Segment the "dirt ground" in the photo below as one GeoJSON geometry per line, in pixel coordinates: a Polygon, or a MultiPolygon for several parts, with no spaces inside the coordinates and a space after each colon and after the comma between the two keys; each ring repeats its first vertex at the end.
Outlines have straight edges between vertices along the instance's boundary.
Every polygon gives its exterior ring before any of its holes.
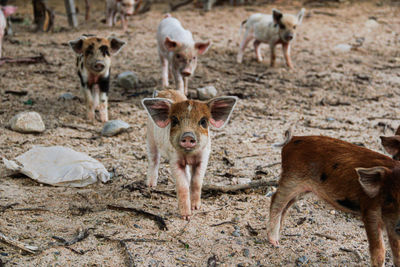
{"type": "MultiPolygon", "coordinates": [[[[272,188],[263,188],[235,194],[223,194],[204,198],[201,211],[196,212],[189,223],[179,218],[176,197],[146,190],[139,187],[145,178],[147,164],[145,147],[146,115],[139,101],[161,85],[161,69],[156,50],[155,34],[157,25],[167,9],[167,4],[155,4],[150,12],[131,18],[128,32],[124,33],[119,25],[111,29],[100,22],[103,17],[103,2],[94,4],[91,21],[85,23],[80,13],[80,27],[76,31],[68,28],[63,1],[49,0],[49,5],[56,10],[56,25],[53,33],[33,33],[31,5],[22,0],[8,2],[20,6],[18,15],[25,18],[24,23],[14,24],[15,35],[4,42],[3,56],[16,57],[43,54],[49,63],[28,65],[8,64],[0,66],[0,156],[11,159],[37,145],[63,145],[88,154],[102,162],[114,176],[110,183],[92,185],[82,189],[54,187],[39,184],[21,175],[10,177],[1,163],[0,194],[0,231],[10,237],[31,245],[39,246],[42,251],[36,255],[27,254],[0,242],[0,259],[7,266],[125,266],[130,254],[136,266],[363,266],[369,265],[368,244],[362,223],[357,216],[333,210],[331,206],[311,195],[304,197],[290,209],[283,229],[280,248],[272,248],[266,240],[266,226],[272,188]],[[85,112],[74,67],[75,55],[66,43],[84,33],[93,33],[101,36],[116,35],[129,43],[113,60],[113,84],[110,95],[110,119],[122,119],[132,125],[132,130],[115,137],[99,137],[102,123],[91,124],[84,118],[85,112]],[[19,111],[35,110],[43,116],[47,130],[41,134],[23,134],[12,131],[7,127],[9,119],[19,111]],[[169,230],[160,230],[154,221],[131,212],[110,210],[108,204],[139,208],[164,217],[169,230]],[[136,72],[140,79],[139,89],[127,91],[114,84],[117,74],[128,70],[136,72]],[[88,237],[68,247],[60,244],[53,236],[72,241],[79,229],[88,231],[88,237]],[[61,100],[59,96],[67,91],[79,97],[72,100],[61,100]],[[6,90],[27,90],[26,96],[6,94],[6,90]],[[123,247],[118,240],[134,238],[123,247]],[[249,224],[257,233],[249,231],[249,224]],[[228,222],[218,226],[211,225],[228,222]]],[[[306,15],[293,46],[292,53],[295,69],[290,72],[285,66],[280,48],[275,69],[269,67],[269,48],[263,45],[264,63],[257,63],[252,47],[246,50],[243,65],[236,64],[240,23],[254,12],[270,13],[273,6],[286,12],[297,13],[303,3],[295,1],[279,1],[279,4],[254,4],[240,7],[218,6],[206,14],[190,5],[171,13],[194,33],[195,39],[211,39],[214,45],[200,60],[196,73],[189,85],[190,89],[214,84],[220,95],[238,95],[240,100],[229,124],[223,130],[212,132],[213,149],[205,179],[206,184],[230,185],[246,179],[278,180],[280,151],[270,145],[282,140],[284,131],[292,125],[295,135],[325,135],[356,143],[383,153],[379,135],[392,135],[399,123],[400,83],[400,10],[398,1],[358,2],[308,2],[306,15]],[[334,51],[337,44],[351,44],[355,47],[349,52],[334,51]],[[362,46],[357,46],[362,37],[362,46]]],[[[159,191],[166,192],[175,188],[168,164],[163,163],[160,170],[159,191]]],[[[392,266],[392,256],[388,250],[386,260],[387,266],[392,266]]],[[[83,11],[83,0],[78,5],[83,11]]]]}

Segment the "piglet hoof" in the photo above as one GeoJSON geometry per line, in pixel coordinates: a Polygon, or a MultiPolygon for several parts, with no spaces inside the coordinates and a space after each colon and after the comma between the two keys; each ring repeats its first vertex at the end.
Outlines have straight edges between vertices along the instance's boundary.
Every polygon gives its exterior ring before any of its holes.
{"type": "Polygon", "coordinates": [[[263,61],[263,58],[257,58],[257,62],[260,63],[264,62],[263,61]]]}
{"type": "Polygon", "coordinates": [[[196,201],[192,201],[191,208],[191,210],[199,210],[201,207],[201,201],[195,202],[196,201]]]}
{"type": "Polygon", "coordinates": [[[273,247],[278,248],[279,246],[279,241],[277,240],[275,240],[270,237],[268,237],[268,240],[273,247]]]}
{"type": "Polygon", "coordinates": [[[188,221],[190,221],[190,215],[182,215],[182,219],[188,221]]]}

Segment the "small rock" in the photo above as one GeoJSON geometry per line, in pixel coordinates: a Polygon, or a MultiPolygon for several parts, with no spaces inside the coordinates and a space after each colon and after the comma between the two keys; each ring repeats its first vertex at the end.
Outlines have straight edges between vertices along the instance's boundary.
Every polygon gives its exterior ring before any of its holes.
{"type": "Polygon", "coordinates": [[[306,256],[303,256],[299,257],[296,261],[296,266],[302,266],[308,263],[309,261],[307,257],[306,256]]]}
{"type": "Polygon", "coordinates": [[[234,230],[236,231],[232,232],[232,236],[236,237],[240,237],[241,235],[239,230],[234,230]]]}
{"type": "Polygon", "coordinates": [[[1,252],[0,255],[4,256],[8,256],[8,253],[4,252],[1,252]]]}
{"type": "Polygon", "coordinates": [[[335,118],[329,117],[328,118],[327,116],[326,121],[331,122],[335,121],[335,118]]]}
{"type": "Polygon", "coordinates": [[[331,210],[330,213],[331,215],[335,215],[336,213],[336,211],[335,210],[331,210]]]}
{"type": "Polygon", "coordinates": [[[133,226],[138,229],[142,229],[142,227],[136,224],[133,225],[133,226]]]}
{"type": "Polygon", "coordinates": [[[379,24],[375,19],[369,19],[365,22],[365,26],[368,28],[374,28],[380,25],[379,24]]]}
{"type": "Polygon", "coordinates": [[[59,98],[63,100],[71,100],[75,98],[76,97],[72,94],[67,92],[68,93],[65,93],[61,94],[59,98]]]}
{"type": "Polygon", "coordinates": [[[23,133],[40,133],[44,131],[45,130],[45,126],[41,117],[39,113],[35,112],[21,112],[11,118],[10,122],[10,126],[12,130],[23,133]]]}
{"type": "Polygon", "coordinates": [[[56,251],[52,253],[54,253],[54,255],[58,255],[62,254],[58,251],[56,251]]]}
{"type": "Polygon", "coordinates": [[[139,81],[138,77],[136,73],[130,71],[126,71],[118,75],[117,80],[118,85],[124,88],[125,89],[135,89],[138,85],[139,81]]]}
{"type": "Polygon", "coordinates": [[[121,120],[113,120],[106,122],[101,132],[101,135],[111,137],[109,136],[113,136],[125,131],[130,128],[130,125],[127,123],[121,120]]]}
{"type": "Polygon", "coordinates": [[[349,52],[351,50],[352,46],[347,44],[339,44],[334,47],[335,51],[342,52],[349,52]]]}
{"type": "Polygon", "coordinates": [[[217,91],[215,87],[213,86],[205,86],[207,87],[197,88],[198,98],[201,100],[207,100],[212,98],[216,96],[217,95],[217,91]]]}
{"type": "Polygon", "coordinates": [[[250,253],[249,249],[245,248],[244,250],[243,248],[243,256],[245,257],[249,257],[250,253]]]}

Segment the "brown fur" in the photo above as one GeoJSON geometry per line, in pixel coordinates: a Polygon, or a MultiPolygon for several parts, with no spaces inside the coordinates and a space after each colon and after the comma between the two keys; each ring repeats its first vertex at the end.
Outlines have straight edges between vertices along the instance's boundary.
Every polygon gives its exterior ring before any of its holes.
{"type": "Polygon", "coordinates": [[[273,229],[280,229],[275,227],[278,223],[282,224],[285,213],[290,205],[294,203],[298,195],[307,192],[312,192],[328,202],[338,209],[348,212],[361,214],[366,230],[370,246],[372,266],[382,266],[384,259],[384,246],[382,240],[382,230],[386,227],[391,245],[395,264],[400,265],[400,233],[396,233],[400,228],[400,163],[386,156],[362,147],[333,138],[321,136],[295,136],[282,148],[282,173],[278,189],[271,200],[269,233],[270,241],[276,245],[278,241],[273,238],[273,229]],[[372,173],[377,175],[375,170],[379,170],[380,178],[366,184],[362,178],[365,173],[372,173]],[[376,195],[367,190],[366,187],[376,188],[376,195]]]}
{"type": "Polygon", "coordinates": [[[400,160],[400,126],[399,126],[394,136],[387,137],[381,136],[381,142],[387,152],[392,156],[394,160],[400,160]]]}

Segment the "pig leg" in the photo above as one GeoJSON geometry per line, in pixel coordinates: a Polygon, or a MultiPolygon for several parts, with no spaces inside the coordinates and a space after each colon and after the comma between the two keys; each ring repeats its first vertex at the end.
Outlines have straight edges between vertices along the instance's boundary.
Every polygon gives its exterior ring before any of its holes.
{"type": "Polygon", "coordinates": [[[186,166],[183,166],[177,163],[175,163],[170,166],[174,166],[172,169],[172,174],[174,178],[175,176],[176,182],[176,187],[178,202],[178,207],[181,215],[184,220],[190,220],[191,212],[189,190],[189,183],[190,177],[187,176],[186,166]]]}
{"type": "Polygon", "coordinates": [[[396,267],[400,267],[400,239],[399,239],[397,234],[392,231],[394,230],[389,230],[392,228],[387,227],[386,226],[389,240],[393,257],[393,262],[396,267]]]}
{"type": "Polygon", "coordinates": [[[3,34],[0,29],[0,59],[2,56],[2,46],[3,38],[3,34]]]}
{"type": "Polygon", "coordinates": [[[123,29],[124,32],[126,32],[128,27],[128,23],[127,19],[125,15],[121,15],[121,22],[123,29]]]}
{"type": "Polygon", "coordinates": [[[293,67],[291,60],[290,53],[290,45],[289,43],[286,43],[282,44],[283,53],[285,58],[286,63],[289,68],[292,69],[293,67]]]}
{"type": "Polygon", "coordinates": [[[112,27],[113,23],[114,15],[115,17],[115,12],[111,9],[108,8],[107,10],[107,14],[106,23],[109,27],[112,27]]]}
{"type": "Polygon", "coordinates": [[[208,162],[208,154],[207,157],[202,162],[195,166],[193,166],[192,173],[190,192],[191,202],[191,208],[192,210],[196,210],[200,209],[201,205],[201,190],[203,182],[203,180],[206,170],[208,162]]]}
{"type": "Polygon", "coordinates": [[[163,56],[159,50],[159,55],[162,67],[162,88],[164,89],[169,86],[169,78],[168,73],[169,75],[168,59],[163,56]]]}
{"type": "Polygon", "coordinates": [[[262,62],[262,60],[263,60],[261,55],[260,46],[261,42],[257,40],[255,40],[254,43],[254,49],[256,54],[256,58],[258,62],[262,62]]]}
{"type": "Polygon", "coordinates": [[[185,94],[185,87],[184,80],[182,76],[179,72],[179,71],[174,69],[173,72],[176,88],[178,90],[182,93],[185,94]]]}
{"type": "Polygon", "coordinates": [[[188,77],[184,77],[183,79],[184,85],[184,94],[187,95],[188,93],[188,84],[189,78],[188,77]]]}
{"type": "Polygon", "coordinates": [[[91,90],[87,88],[83,88],[82,90],[83,90],[85,96],[87,113],[87,119],[92,122],[94,122],[95,118],[95,112],[94,99],[91,90]]]}
{"type": "Polygon", "coordinates": [[[269,220],[268,233],[268,238],[271,244],[275,246],[279,246],[279,234],[284,214],[287,210],[295,201],[297,196],[301,193],[307,191],[297,185],[299,184],[289,177],[286,178],[282,175],[281,181],[279,182],[279,186],[276,192],[273,196],[271,200],[269,220]]]}
{"type": "Polygon", "coordinates": [[[276,55],[276,51],[275,47],[277,47],[273,44],[270,44],[270,66],[273,67],[275,66],[276,55]]]}
{"type": "Polygon", "coordinates": [[[376,267],[380,267],[384,266],[385,254],[385,249],[382,234],[382,226],[380,222],[376,211],[366,211],[365,214],[362,214],[362,219],[364,223],[367,236],[369,243],[369,247],[371,258],[371,266],[376,267]]]}
{"type": "Polygon", "coordinates": [[[107,122],[108,120],[108,97],[106,92],[101,92],[100,95],[100,102],[99,107],[100,121],[103,122],[107,122]]]}
{"type": "Polygon", "coordinates": [[[247,30],[245,31],[244,37],[240,45],[239,50],[237,57],[237,63],[242,63],[243,58],[243,54],[245,49],[250,41],[254,39],[254,35],[251,33],[250,35],[247,30]]]}
{"type": "Polygon", "coordinates": [[[156,144],[154,136],[153,131],[149,129],[147,135],[147,143],[148,161],[148,165],[147,178],[146,185],[150,187],[155,187],[157,184],[160,159],[160,154],[156,144]]]}

